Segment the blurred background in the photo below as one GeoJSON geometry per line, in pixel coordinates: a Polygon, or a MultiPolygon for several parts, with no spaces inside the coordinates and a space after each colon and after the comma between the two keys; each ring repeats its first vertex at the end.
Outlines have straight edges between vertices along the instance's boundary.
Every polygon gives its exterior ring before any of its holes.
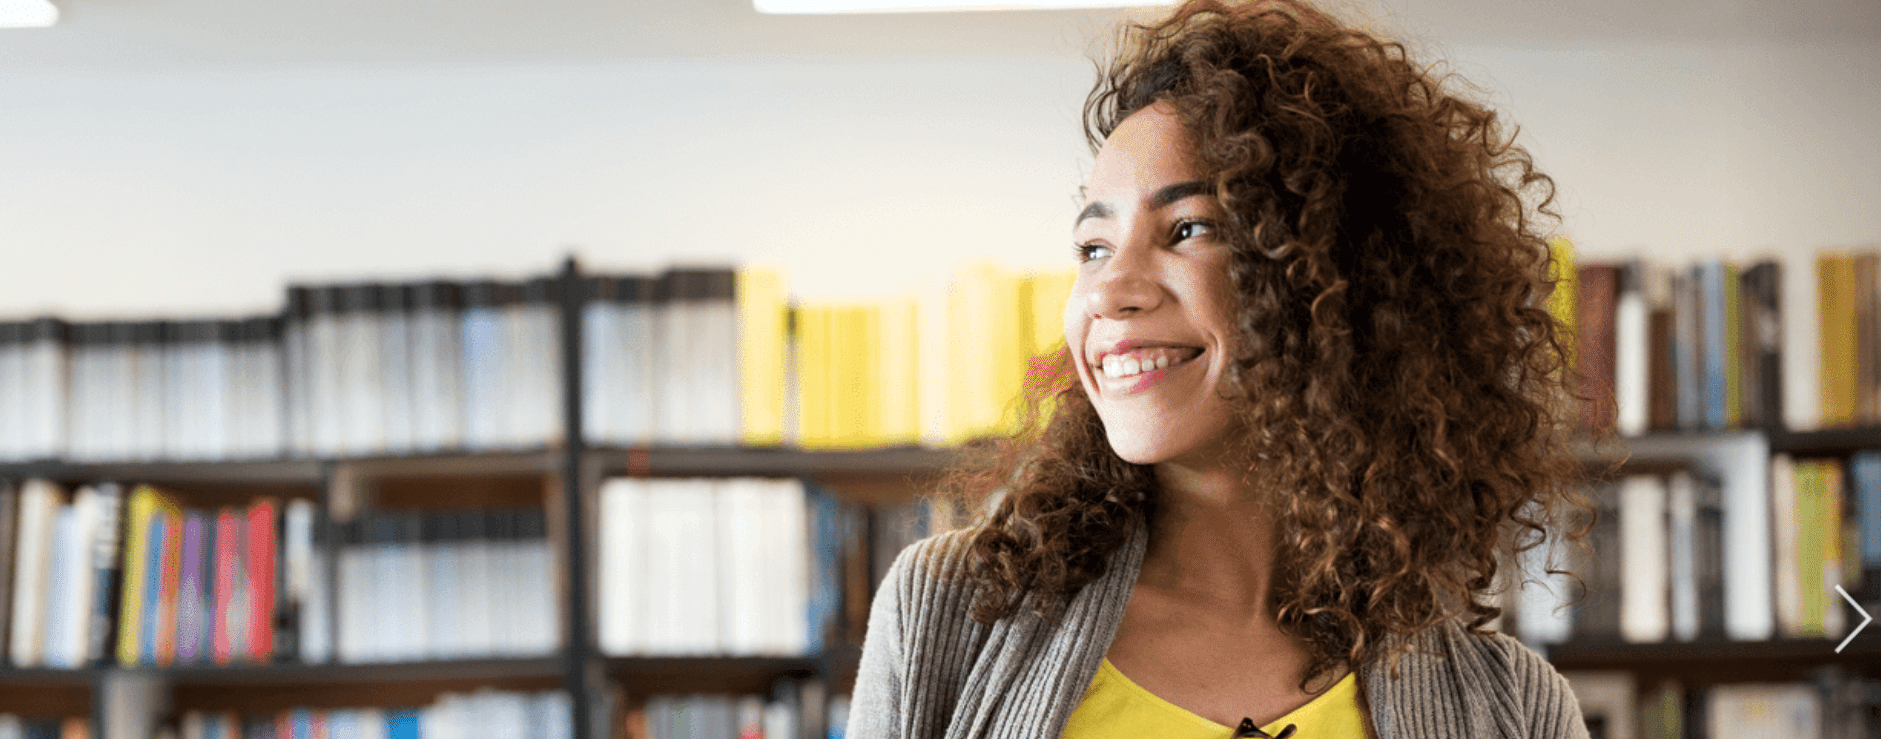
{"type": "MultiPolygon", "coordinates": [[[[920,497],[965,440],[1012,428],[1008,404],[1030,359],[1053,349],[1072,264],[1068,230],[1091,159],[1079,113],[1116,24],[1159,7],[776,15],[739,0],[599,2],[56,0],[56,24],[0,33],[0,736],[836,737],[873,588],[899,548],[968,514],[920,497]]],[[[1559,188],[1559,250],[1574,285],[1554,307],[1581,332],[1580,364],[1618,411],[1588,410],[1581,423],[1621,437],[1582,452],[1601,477],[1593,549],[1530,552],[1585,572],[1587,595],[1555,578],[1508,590],[1503,624],[1571,673],[1596,736],[1719,735],[1867,736],[1881,729],[1881,651],[1851,603],[1881,603],[1880,331],[1881,6],[1869,0],[1496,3],[1482,0],[1342,0],[1329,8],[1406,44],[1501,112],[1559,188]]],[[[7,0],[0,19],[45,13],[42,0],[7,0]]]]}

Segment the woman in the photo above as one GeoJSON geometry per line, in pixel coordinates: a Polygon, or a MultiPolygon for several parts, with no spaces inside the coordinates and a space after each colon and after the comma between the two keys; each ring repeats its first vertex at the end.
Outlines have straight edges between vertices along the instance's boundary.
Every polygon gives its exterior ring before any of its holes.
{"type": "Polygon", "coordinates": [[[1567,398],[1562,333],[1542,306],[1552,265],[1540,224],[1553,187],[1486,109],[1450,93],[1402,50],[1290,0],[1245,5],[1189,2],[1163,22],[1127,29],[1124,48],[1086,104],[1087,133],[1098,153],[1073,231],[1081,272],[1066,310],[1061,382],[1033,395],[1053,410],[961,486],[970,497],[1000,486],[1005,492],[978,526],[927,539],[902,554],[876,597],[857,681],[850,732],[859,737],[1373,736],[1387,738],[1585,736],[1577,705],[1564,680],[1533,652],[1482,627],[1501,612],[1490,604],[1499,564],[1513,550],[1535,546],[1568,509],[1579,464],[1556,442],[1567,398]]]}

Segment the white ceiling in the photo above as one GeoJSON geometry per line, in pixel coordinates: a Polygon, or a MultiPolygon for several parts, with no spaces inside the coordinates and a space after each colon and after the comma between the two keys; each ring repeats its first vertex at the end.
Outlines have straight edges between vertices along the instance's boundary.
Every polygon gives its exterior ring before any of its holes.
{"type": "MultiPolygon", "coordinates": [[[[1116,11],[1054,11],[846,16],[764,16],[753,12],[749,0],[57,0],[65,17],[50,29],[0,30],[0,72],[129,72],[178,68],[235,71],[292,66],[340,67],[409,64],[473,64],[664,57],[819,58],[1080,55],[1119,17],[1116,11]]],[[[1531,45],[1618,42],[1801,42],[1881,39],[1881,0],[1552,0],[1342,0],[1351,14],[1370,18],[1394,33],[1456,45],[1531,45]]]]}

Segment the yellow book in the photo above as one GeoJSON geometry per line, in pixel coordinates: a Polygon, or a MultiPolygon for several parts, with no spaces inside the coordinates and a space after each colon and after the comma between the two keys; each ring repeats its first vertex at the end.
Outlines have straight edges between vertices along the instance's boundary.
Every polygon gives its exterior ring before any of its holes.
{"type": "Polygon", "coordinates": [[[149,485],[140,485],[133,490],[126,505],[125,521],[126,541],[123,551],[123,560],[117,657],[120,664],[127,667],[138,667],[146,577],[146,564],[151,543],[149,539],[150,522],[163,506],[161,495],[149,485]]]}
{"type": "Polygon", "coordinates": [[[1073,271],[1035,273],[1026,279],[1025,289],[1028,308],[1025,317],[1030,356],[1041,356],[1049,354],[1064,343],[1064,314],[1077,274],[1073,271]]]}
{"type": "Polygon", "coordinates": [[[950,336],[950,288],[937,280],[921,288],[916,295],[916,325],[918,408],[920,423],[920,440],[923,445],[936,448],[948,446],[952,440],[952,397],[957,365],[949,354],[952,340],[950,336]]]}
{"type": "Polygon", "coordinates": [[[921,437],[921,412],[920,405],[916,303],[913,299],[905,297],[889,301],[878,308],[876,339],[876,380],[880,410],[878,444],[893,446],[917,444],[921,437]]]}
{"type": "Polygon", "coordinates": [[[1573,340],[1578,330],[1578,298],[1577,269],[1574,248],[1570,240],[1565,237],[1557,237],[1549,243],[1554,264],[1551,276],[1556,281],[1553,290],[1547,297],[1547,308],[1559,325],[1565,329],[1564,344],[1570,353],[1570,357],[1564,357],[1569,367],[1575,366],[1573,353],[1573,340]]]}
{"type": "Polygon", "coordinates": [[[788,306],[782,273],[774,268],[747,266],[738,269],[736,291],[739,316],[738,328],[742,429],[742,444],[772,447],[783,443],[785,406],[787,392],[788,306]]]}
{"type": "Polygon", "coordinates": [[[1743,425],[1743,388],[1742,323],[1740,319],[1742,312],[1740,289],[1740,267],[1735,263],[1727,260],[1723,264],[1723,273],[1725,345],[1724,353],[1725,369],[1725,425],[1733,429],[1743,425]]]}
{"type": "Polygon", "coordinates": [[[1853,256],[1846,254],[1824,254],[1817,259],[1818,299],[1820,334],[1820,417],[1822,426],[1850,426],[1856,419],[1858,385],[1857,369],[1859,365],[1855,302],[1856,290],[1853,256]]]}
{"type": "Polygon", "coordinates": [[[977,437],[1007,433],[1016,426],[1015,402],[1022,388],[1025,368],[1024,343],[1021,333],[1019,280],[1012,274],[992,264],[980,263],[967,267],[955,282],[949,301],[949,366],[952,370],[949,398],[950,424],[949,443],[958,444],[977,437]]]}
{"type": "Polygon", "coordinates": [[[837,429],[835,435],[835,446],[848,449],[862,448],[872,445],[874,433],[873,413],[876,407],[871,380],[871,343],[868,339],[870,324],[869,308],[851,305],[841,307],[834,312],[835,321],[834,334],[838,337],[831,360],[834,366],[837,429]]]}
{"type": "Polygon", "coordinates": [[[829,424],[827,346],[827,330],[826,309],[815,305],[798,306],[796,325],[799,422],[799,445],[806,449],[820,448],[827,444],[829,424]]]}

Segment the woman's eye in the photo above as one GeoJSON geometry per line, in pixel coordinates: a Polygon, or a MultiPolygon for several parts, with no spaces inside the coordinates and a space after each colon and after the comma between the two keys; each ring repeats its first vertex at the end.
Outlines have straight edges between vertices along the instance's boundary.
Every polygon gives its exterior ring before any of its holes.
{"type": "Polygon", "coordinates": [[[1178,242],[1198,237],[1212,235],[1215,228],[1213,224],[1205,221],[1186,220],[1178,223],[1174,230],[1174,239],[1178,242]]]}
{"type": "Polygon", "coordinates": [[[1087,262],[1093,259],[1110,256],[1110,247],[1094,243],[1076,244],[1074,250],[1080,262],[1087,262]]]}

